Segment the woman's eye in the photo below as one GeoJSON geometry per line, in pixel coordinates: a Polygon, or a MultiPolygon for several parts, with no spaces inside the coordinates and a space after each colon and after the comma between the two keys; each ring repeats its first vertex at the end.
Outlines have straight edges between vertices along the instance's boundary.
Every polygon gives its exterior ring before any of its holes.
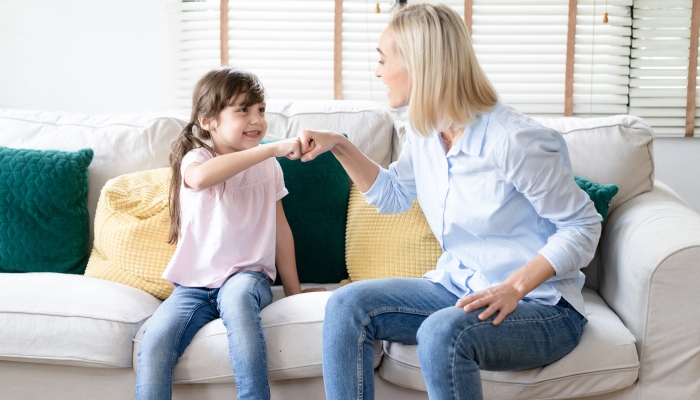
{"type": "Polygon", "coordinates": [[[265,113],[266,109],[264,108],[260,108],[259,111],[261,113],[265,113]]]}

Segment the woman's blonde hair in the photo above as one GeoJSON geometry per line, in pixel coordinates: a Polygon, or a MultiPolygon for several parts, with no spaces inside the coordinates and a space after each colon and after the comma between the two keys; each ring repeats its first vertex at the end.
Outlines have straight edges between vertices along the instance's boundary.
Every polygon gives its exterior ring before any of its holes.
{"type": "Polygon", "coordinates": [[[408,116],[412,128],[421,135],[427,136],[433,131],[443,131],[452,125],[467,126],[472,122],[475,116],[489,111],[498,100],[498,95],[477,61],[465,23],[457,13],[445,5],[413,4],[401,8],[393,14],[388,26],[392,29],[396,53],[400,62],[408,71],[412,79],[408,116]]]}

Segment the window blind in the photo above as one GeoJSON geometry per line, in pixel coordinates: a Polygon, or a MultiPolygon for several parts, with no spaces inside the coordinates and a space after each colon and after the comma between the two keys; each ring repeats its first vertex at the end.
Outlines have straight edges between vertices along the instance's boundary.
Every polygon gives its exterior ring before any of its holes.
{"type": "Polygon", "coordinates": [[[205,1],[168,3],[168,16],[170,23],[172,79],[171,91],[172,107],[180,109],[190,109],[192,93],[195,83],[207,72],[221,65],[220,56],[220,0],[207,0],[205,1]]]}
{"type": "Polygon", "coordinates": [[[573,116],[590,117],[623,114],[627,114],[629,97],[630,50],[632,24],[631,8],[633,0],[578,0],[576,26],[574,69],[573,116]],[[609,14],[607,23],[602,22],[605,11],[609,14]]]}
{"type": "Polygon", "coordinates": [[[229,65],[246,69],[255,73],[262,81],[270,99],[305,99],[332,100],[334,96],[334,2],[327,0],[282,1],[268,0],[245,1],[241,0],[229,0],[229,65]]]}
{"type": "MultiPolygon", "coordinates": [[[[658,136],[684,136],[686,111],[692,0],[666,0],[662,2],[653,0],[634,0],[633,32],[630,79],[630,114],[642,117],[649,123],[658,136]]],[[[698,118],[694,128],[697,132],[698,118]]]]}

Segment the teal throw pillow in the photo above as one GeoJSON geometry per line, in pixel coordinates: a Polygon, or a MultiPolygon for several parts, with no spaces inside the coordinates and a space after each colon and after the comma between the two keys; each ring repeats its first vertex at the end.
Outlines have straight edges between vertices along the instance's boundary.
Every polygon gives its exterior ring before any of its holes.
{"type": "Polygon", "coordinates": [[[597,211],[603,218],[602,225],[604,225],[613,196],[617,194],[618,190],[617,186],[613,184],[600,184],[575,175],[574,178],[579,187],[589,195],[594,204],[597,211]]]}
{"type": "Polygon", "coordinates": [[[87,206],[88,184],[88,169],[93,157],[93,149],[85,149],[73,152],[29,150],[0,147],[0,272],[51,272],[83,274],[88,259],[89,217],[87,206]]]}
{"type": "MultiPolygon", "coordinates": [[[[282,199],[284,211],[294,237],[298,276],[301,283],[337,283],[348,277],[345,261],[345,233],[350,186],[350,179],[342,166],[331,152],[327,152],[308,162],[277,157],[283,171],[285,185],[290,193],[282,199]]],[[[268,143],[278,139],[264,139],[261,144],[268,143]]],[[[281,284],[278,274],[275,284],[281,284]]]]}

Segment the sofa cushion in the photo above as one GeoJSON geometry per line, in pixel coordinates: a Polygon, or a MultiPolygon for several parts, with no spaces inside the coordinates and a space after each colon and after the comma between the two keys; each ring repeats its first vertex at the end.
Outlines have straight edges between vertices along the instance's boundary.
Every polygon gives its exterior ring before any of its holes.
{"type": "MultiPolygon", "coordinates": [[[[480,371],[484,390],[484,398],[511,399],[560,399],[586,396],[618,390],[632,385],[637,379],[639,366],[634,337],[597,293],[589,289],[584,289],[583,293],[589,322],[585,327],[580,343],[573,351],[563,358],[547,366],[528,370],[503,372],[480,371]]],[[[381,377],[395,384],[418,390],[426,391],[425,383],[421,373],[415,346],[384,342],[385,353],[379,372],[381,377]]]]}
{"type": "Polygon", "coordinates": [[[132,340],[142,323],[154,312],[161,302],[143,291],[117,283],[82,276],[51,273],[26,273],[22,274],[3,274],[0,283],[0,360],[93,367],[119,368],[131,366],[133,345],[132,340]]]}
{"type": "Polygon", "coordinates": [[[89,217],[87,209],[88,179],[88,168],[93,156],[92,149],[84,149],[74,152],[31,150],[0,147],[0,272],[48,272],[83,273],[87,260],[89,233],[89,217]]]}
{"type": "Polygon", "coordinates": [[[102,191],[98,204],[95,219],[94,247],[85,274],[87,276],[114,281],[143,290],[160,299],[168,298],[173,289],[173,285],[161,277],[177,246],[168,244],[170,221],[168,202],[168,194],[171,171],[170,167],[122,175],[107,182],[102,191]]]}
{"type": "Polygon", "coordinates": [[[620,191],[612,200],[609,212],[613,211],[620,205],[639,194],[652,190],[654,178],[653,145],[654,135],[652,129],[640,118],[627,115],[619,115],[602,118],[536,118],[540,123],[561,133],[567,144],[574,174],[596,182],[617,185],[620,191]]]}
{"type": "Polygon", "coordinates": [[[371,159],[384,167],[388,167],[391,160],[391,145],[393,133],[393,117],[389,109],[375,102],[363,101],[271,101],[267,103],[266,113],[268,124],[268,135],[281,138],[296,137],[298,132],[303,129],[310,129],[329,130],[346,133],[351,141],[366,155],[371,159]]]}
{"type": "Polygon", "coordinates": [[[574,178],[579,187],[589,195],[594,204],[596,210],[602,217],[601,225],[604,225],[608,214],[608,212],[612,199],[618,191],[618,186],[611,184],[600,184],[575,175],[574,178]]]}
{"type": "MultiPolygon", "coordinates": [[[[322,341],[321,334],[326,303],[332,292],[312,292],[283,298],[272,303],[261,311],[261,319],[266,342],[269,379],[275,380],[322,377],[321,357],[322,341]]],[[[226,330],[220,318],[204,326],[194,337],[176,364],[173,379],[177,383],[233,382],[233,374],[229,356],[226,330]]],[[[142,337],[147,328],[147,322],[139,331],[134,340],[133,364],[136,371],[138,348],[142,337]]],[[[374,367],[378,366],[381,360],[381,342],[377,340],[375,344],[374,367]]]]}
{"type": "MultiPolygon", "coordinates": [[[[331,152],[327,152],[308,162],[281,157],[277,158],[283,172],[285,185],[289,192],[281,201],[294,239],[297,272],[300,283],[337,283],[347,277],[345,258],[345,237],[350,179],[344,168],[331,152]],[[322,246],[312,246],[322,242],[322,246]]],[[[265,138],[262,143],[269,143],[278,139],[265,138]]],[[[281,278],[279,273],[274,284],[281,284],[281,278]]]]}
{"type": "Polygon", "coordinates": [[[120,175],[143,170],[169,166],[168,160],[171,143],[180,133],[186,122],[163,113],[86,115],[75,113],[11,110],[0,110],[0,146],[49,150],[76,151],[83,148],[91,148],[94,152],[94,157],[89,169],[88,209],[90,216],[90,232],[93,233],[92,224],[97,202],[101,189],[107,180],[120,175]]]}
{"type": "Polygon", "coordinates": [[[379,214],[374,206],[369,206],[366,200],[357,187],[353,184],[350,196],[346,234],[346,247],[345,254],[348,272],[351,282],[367,279],[398,277],[421,277],[428,271],[436,268],[437,261],[444,251],[433,234],[416,199],[409,211],[394,215],[379,214]]]}

